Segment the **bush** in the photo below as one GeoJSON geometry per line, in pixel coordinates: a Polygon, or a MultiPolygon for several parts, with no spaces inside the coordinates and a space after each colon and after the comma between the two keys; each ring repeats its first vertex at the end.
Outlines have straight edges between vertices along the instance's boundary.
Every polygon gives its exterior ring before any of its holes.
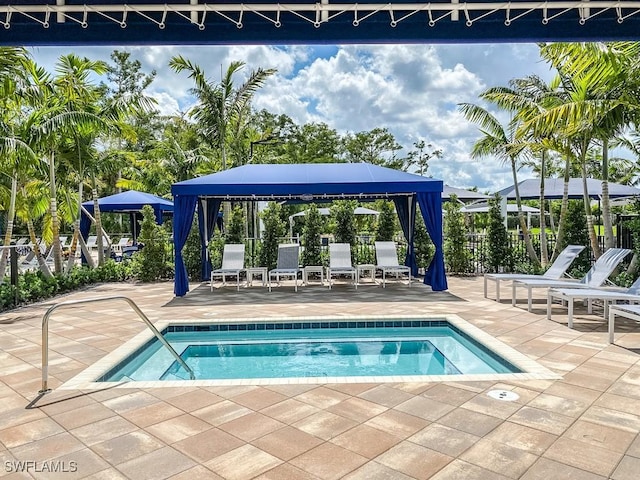
{"type": "Polygon", "coordinates": [[[270,270],[276,267],[277,261],[277,256],[279,240],[285,234],[286,230],[285,224],[281,218],[281,205],[271,201],[261,215],[264,224],[264,228],[262,236],[262,244],[259,253],[259,264],[270,270]]]}
{"type": "Polygon", "coordinates": [[[226,229],[225,230],[225,243],[234,244],[242,244],[244,239],[245,223],[244,211],[240,205],[235,205],[231,212],[230,218],[226,229]]]}
{"type": "Polygon", "coordinates": [[[445,203],[444,208],[445,212],[444,221],[444,254],[446,267],[449,272],[461,274],[467,273],[471,270],[470,266],[471,254],[467,247],[467,231],[463,215],[460,211],[460,207],[455,195],[452,195],[449,201],[445,203]]]}
{"type": "Polygon", "coordinates": [[[144,282],[150,282],[169,277],[173,271],[173,263],[170,258],[169,241],[169,235],[162,226],[156,224],[153,208],[149,205],[145,205],[142,210],[143,219],[140,234],[138,241],[143,244],[143,248],[132,257],[134,269],[139,279],[144,282]]]}
{"type": "MultiPolygon", "coordinates": [[[[584,208],[584,204],[582,200],[570,200],[568,206],[566,232],[563,245],[561,245],[561,251],[568,245],[584,245],[589,246],[590,242],[586,226],[586,217],[584,208]]],[[[577,278],[581,278],[580,273],[586,273],[591,267],[591,248],[585,248],[572,263],[571,273],[577,278]]]]}
{"type": "Polygon", "coordinates": [[[416,258],[417,267],[426,270],[430,264],[435,252],[435,247],[426,229],[423,218],[418,210],[416,217],[414,236],[414,250],[416,258]]]}
{"type": "Polygon", "coordinates": [[[201,241],[198,226],[197,216],[194,216],[193,224],[182,251],[183,259],[187,272],[188,278],[193,281],[200,281],[201,279],[202,264],[201,241]]]}
{"type": "Polygon", "coordinates": [[[0,284],[0,311],[26,304],[50,298],[58,294],[74,291],[91,284],[103,282],[118,282],[133,278],[130,262],[116,262],[112,260],[107,260],[104,265],[91,269],[85,266],[76,266],[69,272],[65,274],[59,274],[49,278],[45,277],[40,271],[27,271],[19,275],[17,288],[7,282],[0,284]]]}
{"type": "Polygon", "coordinates": [[[322,251],[321,244],[321,236],[323,223],[322,218],[316,205],[311,203],[304,217],[304,223],[302,241],[304,246],[304,250],[302,256],[302,261],[303,265],[322,265],[322,260],[321,255],[322,251]]]}
{"type": "Polygon", "coordinates": [[[395,231],[395,224],[396,214],[393,205],[390,201],[382,201],[380,204],[380,215],[379,213],[375,237],[377,241],[391,241],[394,239],[395,231]]]}
{"type": "Polygon", "coordinates": [[[501,197],[497,193],[493,198],[489,200],[489,207],[487,231],[487,240],[488,242],[486,256],[486,264],[489,272],[498,272],[504,269],[507,271],[513,271],[514,264],[513,253],[509,244],[509,236],[506,228],[504,224],[504,218],[501,213],[500,206],[501,197]]]}

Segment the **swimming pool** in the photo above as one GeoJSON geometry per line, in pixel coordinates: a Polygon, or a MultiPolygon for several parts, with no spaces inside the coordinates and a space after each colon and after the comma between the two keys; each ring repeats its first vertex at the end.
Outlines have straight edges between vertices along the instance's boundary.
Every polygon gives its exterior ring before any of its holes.
{"type": "Polygon", "coordinates": [[[195,374],[195,380],[189,380],[189,375],[150,333],[144,332],[69,382],[68,388],[93,388],[120,383],[156,386],[183,384],[208,385],[293,383],[382,382],[491,379],[508,377],[521,379],[558,377],[541,366],[455,315],[447,315],[436,318],[412,318],[384,317],[368,318],[262,319],[258,321],[243,319],[188,323],[168,322],[157,327],[195,374]]]}

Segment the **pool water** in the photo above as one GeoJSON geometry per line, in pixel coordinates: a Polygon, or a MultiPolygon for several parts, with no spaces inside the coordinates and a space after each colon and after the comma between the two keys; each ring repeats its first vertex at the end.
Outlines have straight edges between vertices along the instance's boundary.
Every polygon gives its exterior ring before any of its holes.
{"type": "MultiPolygon", "coordinates": [[[[445,321],[413,321],[409,322],[384,322],[390,326],[366,327],[374,322],[358,322],[286,324],[255,324],[253,328],[243,325],[241,331],[235,325],[195,326],[174,326],[162,331],[165,337],[195,374],[195,380],[221,379],[369,377],[419,375],[448,375],[521,372],[518,368],[445,321]]],[[[189,375],[168,351],[155,338],[103,375],[98,381],[189,380],[189,375]]]]}

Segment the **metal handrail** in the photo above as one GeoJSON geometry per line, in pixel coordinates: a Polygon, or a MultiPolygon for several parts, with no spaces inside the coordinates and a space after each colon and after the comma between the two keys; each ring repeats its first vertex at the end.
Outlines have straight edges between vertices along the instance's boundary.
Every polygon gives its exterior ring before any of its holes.
{"type": "Polygon", "coordinates": [[[61,302],[49,308],[43,317],[42,324],[42,389],[37,393],[42,394],[49,392],[48,383],[48,368],[49,364],[48,355],[48,327],[49,319],[52,313],[59,308],[66,306],[115,300],[122,300],[128,303],[131,307],[145,323],[159,341],[166,347],[176,360],[189,374],[191,380],[195,380],[195,375],[193,371],[184,361],[140,309],[135,302],[129,298],[124,296],[109,296],[111,297],[94,298],[61,302]]]}

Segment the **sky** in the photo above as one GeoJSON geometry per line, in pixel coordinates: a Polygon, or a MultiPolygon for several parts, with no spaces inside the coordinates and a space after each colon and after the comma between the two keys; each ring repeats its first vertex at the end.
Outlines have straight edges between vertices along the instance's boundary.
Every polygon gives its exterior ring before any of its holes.
{"type": "MultiPolygon", "coordinates": [[[[201,67],[213,82],[219,81],[221,73],[233,61],[244,61],[246,66],[234,80],[239,85],[254,68],[274,68],[278,70],[255,95],[253,105],[256,110],[265,109],[275,114],[287,114],[295,123],[323,122],[341,134],[368,131],[376,127],[387,128],[405,149],[401,154],[406,154],[416,142],[422,140],[443,152],[442,159],[432,159],[427,174],[454,187],[464,188],[477,187],[480,191],[494,192],[513,183],[509,166],[491,158],[476,160],[470,158],[471,147],[480,136],[477,126],[468,122],[458,111],[458,103],[479,103],[478,94],[489,87],[506,86],[511,79],[535,74],[549,81],[552,76],[547,64],[541,62],[536,44],[467,44],[463,45],[397,45],[293,46],[281,47],[264,45],[244,46],[44,47],[30,48],[37,63],[53,73],[58,58],[69,53],[110,62],[110,54],[115,50],[127,51],[142,64],[143,71],[157,70],[157,77],[146,92],[158,101],[158,107],[163,114],[172,114],[188,111],[195,101],[188,91],[192,84],[185,74],[176,74],[168,66],[171,56],[180,55],[201,67]]],[[[522,179],[531,177],[530,172],[521,171],[522,179]]]]}

